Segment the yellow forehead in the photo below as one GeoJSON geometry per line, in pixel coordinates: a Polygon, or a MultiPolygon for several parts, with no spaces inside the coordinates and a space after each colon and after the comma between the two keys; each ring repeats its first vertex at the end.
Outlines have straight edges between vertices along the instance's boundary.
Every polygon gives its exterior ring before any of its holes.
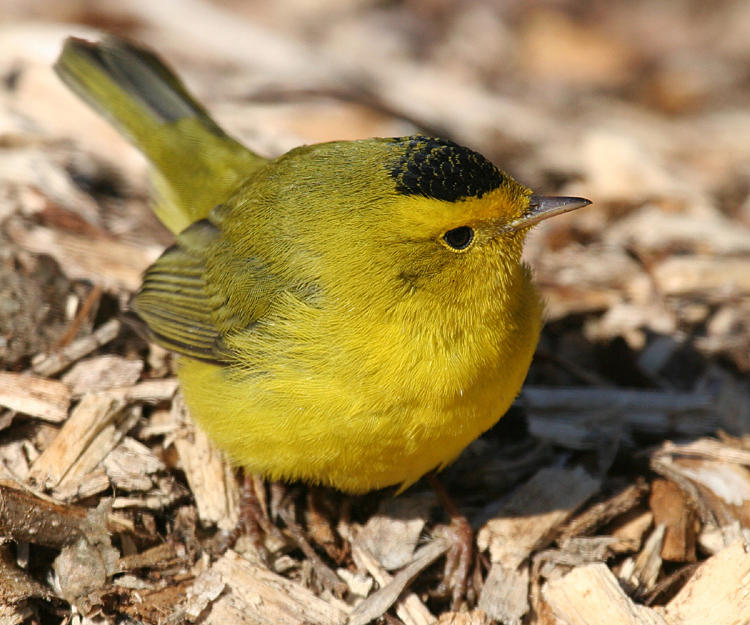
{"type": "Polygon", "coordinates": [[[468,197],[452,202],[417,196],[400,196],[397,202],[397,208],[400,220],[421,231],[438,232],[466,225],[476,226],[485,223],[501,224],[512,221],[520,217],[528,207],[528,197],[531,191],[510,179],[499,187],[478,197],[468,197]]]}

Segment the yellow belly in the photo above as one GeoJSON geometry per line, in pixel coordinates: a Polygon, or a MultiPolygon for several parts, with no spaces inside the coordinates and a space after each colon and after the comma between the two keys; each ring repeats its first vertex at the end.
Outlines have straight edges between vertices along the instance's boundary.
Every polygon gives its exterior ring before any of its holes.
{"type": "Polygon", "coordinates": [[[358,405],[350,412],[339,397],[325,403],[318,400],[314,406],[293,404],[278,397],[272,406],[266,401],[259,401],[252,382],[233,381],[222,368],[183,358],[180,367],[180,378],[191,413],[216,444],[227,452],[233,461],[251,471],[275,480],[300,480],[333,486],[347,492],[363,492],[396,484],[408,486],[430,470],[446,465],[456,458],[465,446],[490,427],[504,414],[521,385],[526,369],[520,362],[513,375],[484,388],[471,391],[471,400],[458,401],[440,410],[430,405],[401,405],[397,402],[384,411],[381,406],[377,414],[363,413],[358,405]],[[211,394],[192,390],[210,388],[211,394]]]}
{"type": "Polygon", "coordinates": [[[513,340],[504,337],[503,349],[495,350],[495,358],[474,363],[474,370],[455,366],[447,356],[443,361],[418,359],[407,366],[402,359],[375,355],[374,360],[383,359],[382,374],[362,375],[354,362],[347,368],[336,362],[304,368],[292,357],[271,371],[258,374],[181,358],[179,374],[190,412],[217,445],[225,450],[236,464],[273,480],[299,480],[331,486],[347,492],[358,493],[394,485],[406,487],[431,470],[451,463],[470,442],[498,421],[518,393],[529,366],[539,332],[539,313],[535,309],[524,328],[515,328],[513,340]],[[401,375],[387,371],[388,367],[405,367],[401,375]]]}

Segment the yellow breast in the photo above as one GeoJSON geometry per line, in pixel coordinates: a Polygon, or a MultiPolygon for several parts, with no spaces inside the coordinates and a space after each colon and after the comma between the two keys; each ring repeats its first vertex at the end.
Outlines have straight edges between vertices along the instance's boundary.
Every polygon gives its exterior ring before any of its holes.
{"type": "Polygon", "coordinates": [[[541,304],[524,269],[517,276],[526,286],[510,290],[517,294],[461,331],[445,328],[445,324],[468,324],[467,318],[430,318],[432,323],[415,325],[406,312],[373,310],[354,317],[344,309],[322,316],[316,309],[284,303],[285,319],[275,319],[234,344],[242,352],[235,367],[216,366],[186,358],[180,360],[179,375],[191,414],[222,449],[241,466],[270,478],[321,483],[354,493],[398,484],[406,487],[434,468],[441,468],[455,459],[464,447],[503,416],[520,389],[534,351],[541,324],[541,304]]]}

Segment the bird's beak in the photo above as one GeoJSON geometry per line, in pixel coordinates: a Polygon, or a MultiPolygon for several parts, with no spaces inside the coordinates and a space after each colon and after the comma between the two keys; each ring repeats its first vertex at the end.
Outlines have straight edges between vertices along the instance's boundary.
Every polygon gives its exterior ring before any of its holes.
{"type": "Polygon", "coordinates": [[[529,198],[529,204],[526,213],[520,218],[508,224],[507,228],[512,231],[528,228],[548,218],[568,212],[591,204],[590,200],[578,197],[559,197],[531,195],[529,198]]]}

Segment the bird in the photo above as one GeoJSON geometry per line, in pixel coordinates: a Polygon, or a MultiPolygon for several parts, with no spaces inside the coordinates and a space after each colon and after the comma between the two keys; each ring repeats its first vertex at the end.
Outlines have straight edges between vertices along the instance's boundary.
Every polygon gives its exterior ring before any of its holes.
{"type": "Polygon", "coordinates": [[[68,37],[54,68],[62,81],[138,148],[150,163],[156,217],[175,235],[175,242],[149,267],[130,303],[153,341],[177,354],[177,375],[190,414],[232,461],[247,472],[276,481],[301,481],[356,494],[393,486],[399,493],[427,474],[450,514],[456,537],[445,567],[453,576],[453,604],[456,608],[466,587],[472,552],[472,529],[434,476],[502,417],[522,388],[541,331],[544,305],[521,253],[529,230],[541,221],[591,204],[587,198],[537,195],[475,151],[447,139],[425,135],[327,142],[297,147],[275,158],[264,158],[226,134],[163,61],[149,49],[110,34],[97,42],[68,37]]]}
{"type": "Polygon", "coordinates": [[[448,466],[466,446],[501,418],[522,387],[540,334],[543,304],[521,255],[526,235],[540,221],[590,204],[585,198],[538,196],[475,151],[445,139],[422,135],[327,142],[298,147],[276,158],[263,158],[226,134],[163,61],[150,50],[112,35],[96,43],[69,37],[54,68],[64,82],[142,151],[151,164],[157,217],[175,234],[175,242],[145,272],[142,285],[130,303],[154,341],[178,355],[178,375],[190,414],[237,465],[273,480],[300,480],[357,494],[394,485],[402,491],[426,473],[448,466]]]}
{"type": "Polygon", "coordinates": [[[129,305],[145,326],[150,339],[177,354],[177,373],[189,413],[238,467],[271,480],[305,482],[356,494],[393,486],[400,493],[427,473],[455,523],[458,548],[451,550],[446,568],[458,576],[452,593],[455,607],[466,588],[472,545],[471,527],[433,477],[503,416],[521,389],[541,332],[544,305],[521,253],[529,230],[541,221],[591,204],[586,198],[537,195],[475,151],[447,139],[424,135],[327,142],[297,147],[275,158],[262,157],[227,134],[163,61],[149,49],[110,34],[97,42],[69,37],[54,67],[61,80],[142,152],[150,163],[155,213],[176,239],[147,270],[129,305]]]}

